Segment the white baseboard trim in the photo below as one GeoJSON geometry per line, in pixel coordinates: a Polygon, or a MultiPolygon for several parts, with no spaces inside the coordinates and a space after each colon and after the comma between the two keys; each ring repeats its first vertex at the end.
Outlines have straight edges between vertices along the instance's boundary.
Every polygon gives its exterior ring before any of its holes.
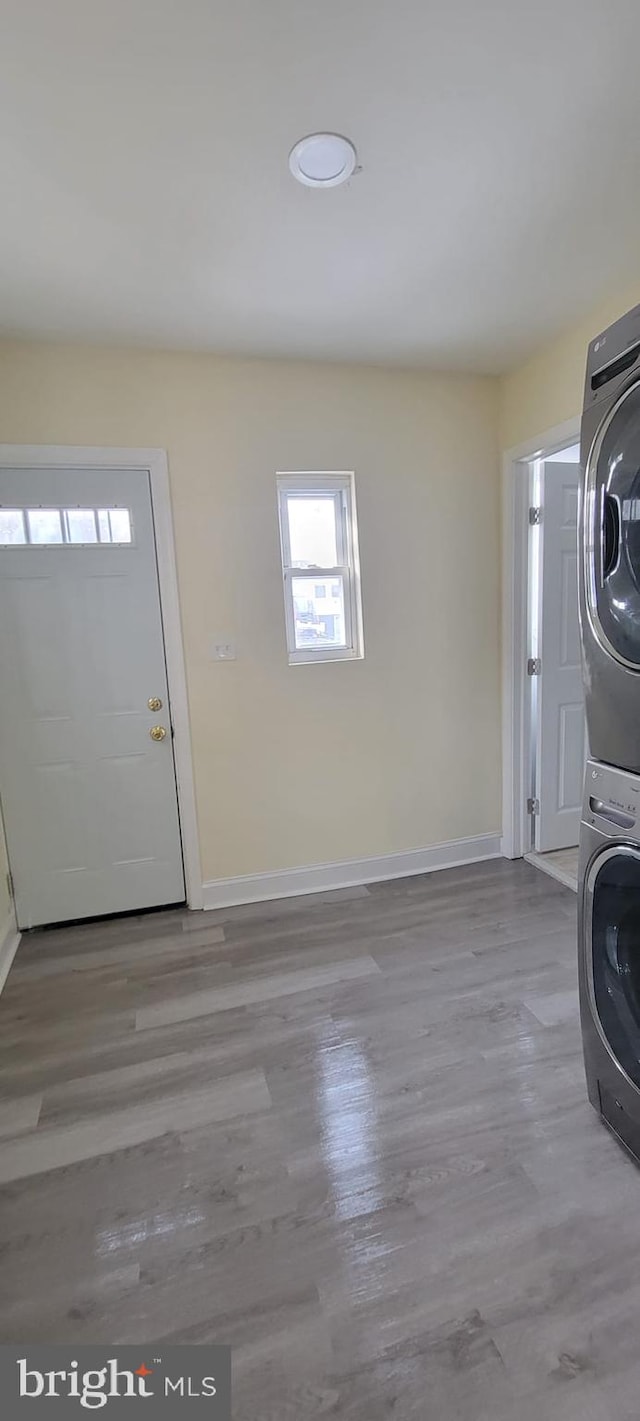
{"type": "Polygon", "coordinates": [[[21,935],[17,928],[15,917],[11,910],[0,927],[0,994],[4,986],[21,939],[21,935]]]}
{"type": "Polygon", "coordinates": [[[499,832],[442,843],[419,849],[364,859],[345,861],[209,881],[203,884],[203,908],[209,910],[361,885],[401,877],[417,875],[499,857],[502,851],[499,832]]]}

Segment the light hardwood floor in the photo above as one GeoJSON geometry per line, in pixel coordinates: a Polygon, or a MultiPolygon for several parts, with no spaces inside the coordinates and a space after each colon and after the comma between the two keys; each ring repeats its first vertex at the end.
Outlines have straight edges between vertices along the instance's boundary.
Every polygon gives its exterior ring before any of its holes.
{"type": "Polygon", "coordinates": [[[300,1421],[335,1416],[364,1421],[638,1421],[640,1383],[640,1174],[586,1104],[576,990],[575,895],[523,862],[497,861],[411,880],[204,916],[165,914],[33,935],[23,942],[0,1003],[0,1341],[227,1341],[234,1348],[234,1421],[300,1421]]]}

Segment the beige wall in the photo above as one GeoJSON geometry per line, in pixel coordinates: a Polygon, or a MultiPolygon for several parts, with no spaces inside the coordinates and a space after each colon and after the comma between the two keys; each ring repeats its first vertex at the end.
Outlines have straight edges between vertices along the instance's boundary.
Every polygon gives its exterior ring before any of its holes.
{"type": "Polygon", "coordinates": [[[0,438],[5,442],[164,447],[168,450],[188,680],[204,880],[410,849],[499,829],[497,382],[482,378],[403,373],[360,367],[224,360],[206,356],[7,343],[0,347],[0,438]],[[288,667],[285,644],[275,486],[277,469],[355,469],[363,578],[366,657],[362,662],[288,667]],[[222,636],[237,640],[238,660],[228,664],[211,661],[212,641],[222,636]]]}
{"type": "Polygon", "coordinates": [[[501,381],[500,400],[500,442],[503,450],[514,448],[581,413],[586,353],[589,341],[621,315],[640,301],[640,281],[594,307],[590,314],[543,349],[533,358],[501,381]]]}

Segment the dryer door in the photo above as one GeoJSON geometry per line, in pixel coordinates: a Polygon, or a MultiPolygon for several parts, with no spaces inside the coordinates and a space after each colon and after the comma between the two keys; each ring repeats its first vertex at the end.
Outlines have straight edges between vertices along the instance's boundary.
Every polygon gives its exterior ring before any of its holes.
{"type": "Polygon", "coordinates": [[[588,926],[587,964],[592,1003],[598,1027],[609,1049],[632,1083],[640,1090],[640,850],[629,846],[609,847],[596,859],[587,877],[586,921],[588,926]]]}
{"type": "Polygon", "coordinates": [[[592,620],[601,642],[618,660],[635,669],[640,669],[640,383],[636,383],[622,395],[605,420],[592,449],[586,474],[586,579],[592,620]]]}

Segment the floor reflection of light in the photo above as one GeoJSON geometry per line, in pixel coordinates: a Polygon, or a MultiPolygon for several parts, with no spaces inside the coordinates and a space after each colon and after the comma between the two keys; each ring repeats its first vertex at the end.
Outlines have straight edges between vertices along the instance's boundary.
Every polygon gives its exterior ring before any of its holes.
{"type": "Polygon", "coordinates": [[[144,1243],[167,1235],[176,1234],[205,1220],[205,1215],[198,1207],[179,1211],[177,1210],[131,1220],[119,1226],[114,1225],[99,1231],[96,1236],[96,1256],[104,1256],[123,1248],[128,1250],[144,1243]]]}
{"type": "Polygon", "coordinates": [[[510,1076],[510,1083],[514,1089],[519,1106],[528,1114],[538,1116],[540,1106],[541,1094],[546,1063],[540,1060],[540,1027],[531,1027],[521,1020],[513,1042],[516,1058],[513,1071],[510,1076]]]}
{"type": "Polygon", "coordinates": [[[318,1077],[318,1103],[321,1114],[322,1148],[337,1217],[346,1219],[374,1212],[383,1202],[383,1186],[380,1168],[377,1089],[365,1048],[361,1042],[353,1039],[343,1041],[333,1036],[321,1042],[317,1053],[318,1077]]]}

